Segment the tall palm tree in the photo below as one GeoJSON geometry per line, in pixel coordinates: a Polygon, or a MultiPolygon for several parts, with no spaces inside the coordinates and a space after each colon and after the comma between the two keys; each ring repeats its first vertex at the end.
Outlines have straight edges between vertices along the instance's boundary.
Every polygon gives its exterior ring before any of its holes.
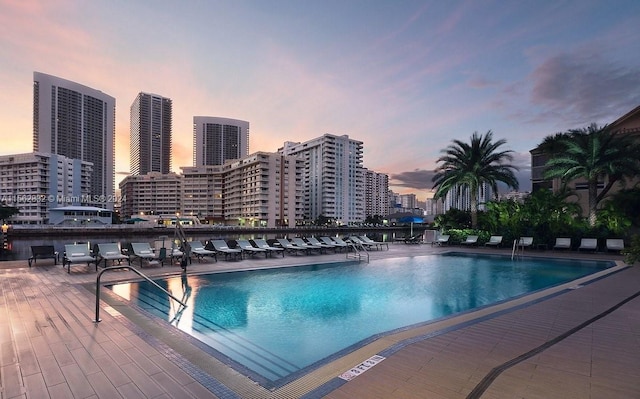
{"type": "Polygon", "coordinates": [[[545,165],[544,178],[560,178],[564,184],[580,178],[586,180],[588,193],[588,218],[590,226],[596,226],[596,214],[598,205],[616,183],[624,184],[627,178],[631,178],[640,174],[640,146],[631,136],[613,133],[607,125],[600,127],[592,123],[588,128],[570,130],[565,136],[559,138],[557,142],[560,146],[553,151],[550,158],[545,165]],[[606,184],[598,193],[598,184],[606,179],[606,184]]]}
{"type": "Polygon", "coordinates": [[[484,184],[488,184],[497,198],[498,191],[497,182],[503,182],[513,189],[517,189],[519,185],[514,173],[518,168],[508,163],[513,160],[512,151],[508,150],[503,151],[498,149],[507,142],[503,139],[493,142],[493,134],[490,129],[484,136],[476,132],[472,135],[470,144],[454,139],[452,144],[442,151],[443,155],[436,162],[441,163],[435,170],[435,174],[432,180],[436,191],[433,198],[443,198],[452,189],[461,190],[467,187],[470,194],[470,208],[473,228],[477,228],[478,195],[484,184]]]}

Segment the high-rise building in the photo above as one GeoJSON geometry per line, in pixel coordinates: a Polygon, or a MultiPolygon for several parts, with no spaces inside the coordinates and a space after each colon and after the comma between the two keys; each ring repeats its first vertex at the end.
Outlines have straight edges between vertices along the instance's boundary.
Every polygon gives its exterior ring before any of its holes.
{"type": "Polygon", "coordinates": [[[321,216],[328,218],[338,225],[345,225],[362,222],[365,218],[364,192],[365,188],[362,162],[363,142],[351,139],[346,135],[338,136],[330,134],[326,134],[322,136],[303,143],[285,142],[284,146],[277,151],[286,155],[296,155],[304,160],[303,186],[304,190],[304,214],[306,220],[312,221],[321,216]]]}
{"type": "Polygon", "coordinates": [[[241,159],[249,154],[249,122],[245,121],[227,118],[200,116],[194,116],[193,121],[193,166],[222,165],[229,160],[241,159]]]}
{"type": "Polygon", "coordinates": [[[365,216],[387,216],[389,213],[389,179],[387,174],[380,173],[364,168],[365,184],[365,195],[364,199],[365,203],[365,216]]]}
{"type": "Polygon", "coordinates": [[[50,210],[59,207],[73,205],[85,205],[91,202],[90,188],[92,163],[54,154],[33,152],[29,153],[0,156],[0,199],[4,205],[18,208],[20,212],[9,219],[11,224],[18,224],[37,225],[50,223],[50,210]]]}
{"type": "Polygon", "coordinates": [[[93,167],[91,178],[90,192],[92,201],[87,204],[112,210],[114,206],[115,190],[115,98],[95,89],[67,80],[34,71],[33,126],[33,148],[34,152],[55,154],[92,163],[93,167]]]}
{"type": "Polygon", "coordinates": [[[165,174],[169,173],[171,168],[172,120],[172,100],[158,95],[140,92],[130,107],[130,172],[134,175],[143,175],[150,172],[159,172],[165,174]]]}

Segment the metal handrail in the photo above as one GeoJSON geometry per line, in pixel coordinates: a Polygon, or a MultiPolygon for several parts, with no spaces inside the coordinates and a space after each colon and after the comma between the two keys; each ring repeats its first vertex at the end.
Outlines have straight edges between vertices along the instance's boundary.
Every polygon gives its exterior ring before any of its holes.
{"type": "Polygon", "coordinates": [[[134,272],[161,290],[181,305],[186,308],[188,306],[166,290],[148,277],[136,269],[128,265],[122,266],[115,266],[107,267],[100,271],[97,276],[96,283],[96,316],[94,322],[97,323],[101,321],[99,317],[100,287],[100,279],[102,274],[107,271],[113,270],[128,269],[134,272]]]}

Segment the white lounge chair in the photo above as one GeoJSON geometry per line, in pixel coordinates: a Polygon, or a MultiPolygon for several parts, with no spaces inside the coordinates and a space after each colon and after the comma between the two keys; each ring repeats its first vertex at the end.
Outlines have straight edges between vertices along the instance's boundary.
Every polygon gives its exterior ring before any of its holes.
{"type": "Polygon", "coordinates": [[[130,264],[129,256],[122,253],[121,248],[119,243],[99,243],[96,244],[98,263],[102,260],[104,260],[104,267],[106,268],[110,260],[112,265],[115,261],[120,265],[123,260],[127,260],[128,264],[130,264]]]}
{"type": "MultiPolygon", "coordinates": [[[[226,260],[230,257],[235,259],[242,258],[242,249],[230,248],[225,241],[221,239],[216,240],[210,240],[209,242],[212,247],[216,252],[224,254],[226,260]]],[[[206,248],[209,249],[211,248],[206,248]]]]}
{"type": "Polygon", "coordinates": [[[308,243],[312,245],[319,246],[324,249],[331,249],[335,252],[337,248],[335,245],[328,244],[324,242],[319,241],[317,238],[313,237],[307,237],[306,239],[308,243]]]}
{"type": "Polygon", "coordinates": [[[580,245],[578,249],[580,252],[580,250],[593,251],[597,251],[597,246],[598,246],[596,238],[582,238],[581,241],[580,245]]]}
{"type": "Polygon", "coordinates": [[[351,236],[347,238],[349,239],[348,240],[355,245],[365,249],[378,249],[376,245],[375,244],[371,244],[367,242],[363,241],[363,240],[356,236],[351,236]]]}
{"type": "Polygon", "coordinates": [[[262,248],[254,247],[248,240],[242,239],[237,239],[236,242],[239,248],[245,253],[247,253],[251,255],[255,255],[260,253],[264,253],[266,258],[267,256],[267,250],[262,248]]]}
{"type": "Polygon", "coordinates": [[[304,253],[308,253],[308,247],[303,247],[296,245],[287,239],[285,238],[278,238],[277,241],[283,249],[285,249],[287,252],[299,254],[304,253]]]}
{"type": "Polygon", "coordinates": [[[517,248],[524,250],[525,248],[532,247],[533,243],[533,237],[527,236],[523,237],[520,237],[520,238],[517,243],[517,248]]]}
{"type": "Polygon", "coordinates": [[[497,236],[491,236],[489,240],[485,244],[485,246],[499,247],[502,245],[503,237],[504,236],[499,236],[495,235],[497,236]]]}
{"type": "Polygon", "coordinates": [[[372,240],[372,239],[365,235],[361,235],[363,236],[359,236],[359,237],[363,242],[368,243],[372,245],[374,245],[379,249],[383,249],[383,245],[388,251],[388,243],[386,242],[372,240]]]}
{"type": "Polygon", "coordinates": [[[97,266],[98,262],[96,257],[92,255],[90,250],[88,244],[66,244],[65,247],[65,251],[63,259],[63,267],[67,265],[68,273],[70,273],[70,268],[72,264],[86,264],[89,269],[91,263],[95,263],[96,273],[97,271],[97,266]]]}
{"type": "Polygon", "coordinates": [[[323,251],[323,247],[317,245],[313,245],[306,242],[301,238],[299,237],[295,237],[291,239],[291,242],[295,245],[306,248],[309,250],[315,250],[319,252],[323,251]]]}
{"type": "Polygon", "coordinates": [[[156,254],[153,249],[148,242],[143,242],[141,243],[131,243],[130,246],[131,251],[130,258],[131,260],[138,259],[141,267],[145,265],[148,266],[154,266],[160,264],[162,267],[164,264],[164,260],[166,257],[166,249],[162,248],[156,254]]]}
{"type": "Polygon", "coordinates": [[[276,247],[269,245],[265,239],[253,239],[254,244],[259,248],[265,249],[267,251],[267,255],[277,253],[281,253],[284,258],[285,249],[284,248],[276,247]]]}
{"type": "Polygon", "coordinates": [[[565,249],[570,250],[571,248],[571,238],[563,237],[559,237],[561,238],[556,238],[555,244],[553,248],[554,250],[557,249],[565,249]]]}
{"type": "Polygon", "coordinates": [[[327,236],[324,236],[319,238],[321,241],[328,245],[333,245],[336,249],[337,250],[347,249],[349,245],[345,242],[341,243],[327,236]]]}
{"type": "Polygon", "coordinates": [[[432,245],[436,245],[443,246],[448,244],[449,243],[450,235],[439,235],[432,243],[432,245]]]}
{"type": "Polygon", "coordinates": [[[201,241],[191,241],[187,243],[189,245],[190,251],[199,261],[203,260],[207,255],[211,257],[217,261],[216,251],[206,249],[204,245],[201,241]]]}
{"type": "Polygon", "coordinates": [[[619,252],[623,250],[624,250],[624,243],[623,239],[606,239],[606,247],[607,251],[614,251],[619,252]]]}
{"type": "Polygon", "coordinates": [[[478,235],[470,235],[466,237],[465,241],[462,241],[461,244],[463,245],[467,245],[471,246],[478,245],[478,235]]]}

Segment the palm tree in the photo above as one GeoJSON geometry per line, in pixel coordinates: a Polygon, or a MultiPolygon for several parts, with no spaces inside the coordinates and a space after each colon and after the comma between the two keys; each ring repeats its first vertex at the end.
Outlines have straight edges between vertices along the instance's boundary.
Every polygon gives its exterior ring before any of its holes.
{"type": "Polygon", "coordinates": [[[503,182],[513,189],[517,189],[519,185],[514,173],[517,167],[505,162],[513,160],[512,150],[503,151],[498,149],[507,142],[503,139],[493,142],[493,134],[490,130],[483,136],[475,131],[472,136],[470,145],[458,140],[453,140],[453,144],[441,151],[444,155],[437,159],[437,163],[442,163],[435,170],[435,174],[432,180],[436,191],[433,198],[443,198],[451,189],[461,190],[467,187],[470,194],[470,208],[473,228],[477,228],[478,194],[485,184],[489,184],[496,198],[498,193],[497,182],[503,182]]]}
{"type": "Polygon", "coordinates": [[[544,178],[560,178],[564,184],[580,178],[586,180],[588,193],[588,218],[590,226],[595,226],[597,206],[608,193],[615,183],[624,184],[627,178],[631,178],[640,174],[640,146],[630,135],[622,135],[611,132],[608,126],[598,127],[595,123],[586,128],[570,130],[567,134],[557,139],[558,148],[553,151],[545,166],[544,178]],[[606,184],[598,193],[598,183],[606,179],[606,184]]]}

